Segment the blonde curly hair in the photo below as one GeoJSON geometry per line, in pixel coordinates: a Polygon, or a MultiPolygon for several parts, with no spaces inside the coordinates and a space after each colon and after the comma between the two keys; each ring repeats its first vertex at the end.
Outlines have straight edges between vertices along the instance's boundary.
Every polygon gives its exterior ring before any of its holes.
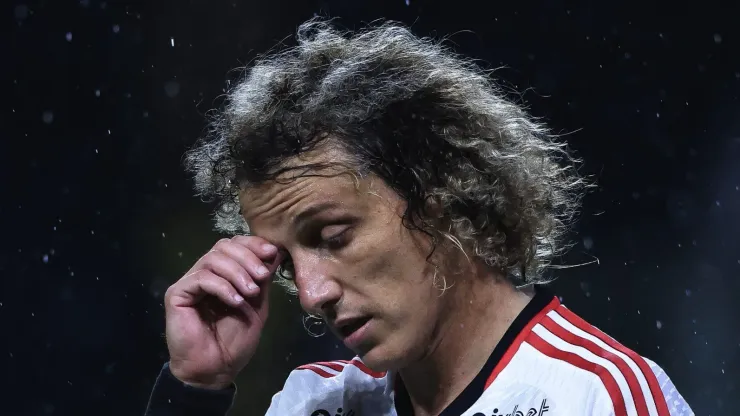
{"type": "MultiPolygon", "coordinates": [[[[586,182],[575,170],[578,162],[545,126],[527,115],[523,107],[509,100],[488,74],[470,60],[454,54],[439,41],[417,37],[400,24],[383,22],[356,32],[342,32],[323,19],[312,19],[298,27],[296,46],[258,58],[228,93],[225,106],[213,116],[209,131],[185,156],[185,166],[194,176],[197,194],[217,202],[216,229],[229,233],[249,233],[248,227],[241,215],[237,195],[247,185],[276,179],[281,174],[296,167],[286,167],[285,161],[332,138],[348,156],[346,164],[359,174],[372,173],[381,178],[408,203],[403,218],[405,226],[428,233],[436,244],[443,238],[473,249],[471,254],[504,273],[517,286],[546,283],[544,272],[553,258],[568,248],[563,240],[576,214],[586,182]],[[430,200],[440,208],[448,226],[441,230],[428,214],[430,200]]],[[[319,165],[304,166],[301,174],[315,173],[319,165]]],[[[284,278],[290,277],[289,267],[284,267],[279,275],[284,278]]]]}

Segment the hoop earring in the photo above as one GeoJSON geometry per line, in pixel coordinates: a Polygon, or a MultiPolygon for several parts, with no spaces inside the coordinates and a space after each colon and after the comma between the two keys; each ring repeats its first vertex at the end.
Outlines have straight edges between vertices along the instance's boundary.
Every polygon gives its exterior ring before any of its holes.
{"type": "Polygon", "coordinates": [[[308,333],[312,337],[318,338],[325,334],[326,334],[326,327],[324,321],[320,318],[309,314],[305,314],[302,319],[304,328],[308,333]],[[311,328],[315,326],[321,326],[324,332],[318,333],[313,332],[311,328]]]}
{"type": "Polygon", "coordinates": [[[442,274],[439,274],[439,269],[437,265],[435,265],[435,269],[433,277],[433,287],[439,290],[440,290],[440,292],[439,297],[443,296],[445,291],[452,287],[455,284],[447,285],[446,277],[442,274]],[[438,282],[437,277],[438,273],[441,277],[442,281],[442,287],[439,287],[437,283],[438,282]]]}

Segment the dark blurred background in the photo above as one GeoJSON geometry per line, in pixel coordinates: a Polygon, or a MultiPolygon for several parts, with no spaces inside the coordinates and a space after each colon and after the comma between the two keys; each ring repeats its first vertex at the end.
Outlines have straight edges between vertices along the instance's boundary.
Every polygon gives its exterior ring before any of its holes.
{"type": "MultiPolygon", "coordinates": [[[[166,356],[162,299],[165,289],[217,240],[209,216],[211,208],[194,197],[189,180],[180,168],[181,154],[205,130],[205,113],[221,104],[224,90],[239,72],[232,72],[282,40],[290,46],[296,25],[316,14],[340,17],[338,24],[351,29],[381,17],[406,22],[417,34],[445,37],[458,52],[477,58],[512,90],[512,98],[525,103],[564,137],[585,161],[583,173],[594,175],[600,187],[587,197],[572,251],[560,264],[592,264],[555,271],[557,291],[571,309],[640,353],[660,363],[698,415],[739,415],[740,301],[740,116],[740,31],[735,13],[720,3],[582,2],[548,1],[492,2],[405,0],[383,1],[203,1],[15,1],[3,2],[2,137],[0,141],[0,274],[0,339],[0,415],[142,415],[150,389],[166,356]]],[[[261,415],[291,369],[303,363],[349,356],[329,335],[313,339],[304,329],[298,301],[275,289],[271,319],[257,357],[239,380],[240,393],[234,415],[261,415]]]]}

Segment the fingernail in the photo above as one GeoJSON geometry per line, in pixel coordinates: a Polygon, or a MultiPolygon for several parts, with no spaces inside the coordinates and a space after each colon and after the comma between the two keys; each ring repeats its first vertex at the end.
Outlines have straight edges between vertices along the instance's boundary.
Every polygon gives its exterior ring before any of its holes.
{"type": "Polygon", "coordinates": [[[250,290],[254,290],[258,288],[254,283],[250,282],[248,283],[247,284],[247,288],[250,290]]]}
{"type": "Polygon", "coordinates": [[[241,295],[237,294],[236,294],[232,296],[236,302],[240,303],[244,301],[244,299],[241,295]]]}
{"type": "Polygon", "coordinates": [[[268,273],[268,269],[266,267],[262,266],[258,266],[257,268],[257,272],[261,275],[264,275],[268,273]]]}
{"type": "Polygon", "coordinates": [[[268,253],[272,253],[276,251],[276,247],[274,245],[270,244],[263,244],[262,247],[263,250],[268,253]]]}

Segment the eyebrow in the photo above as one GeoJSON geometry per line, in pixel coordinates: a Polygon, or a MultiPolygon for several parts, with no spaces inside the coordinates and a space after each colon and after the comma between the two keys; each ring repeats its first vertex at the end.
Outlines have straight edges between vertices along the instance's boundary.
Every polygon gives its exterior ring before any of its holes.
{"type": "Polygon", "coordinates": [[[331,209],[337,208],[342,206],[338,202],[334,201],[328,201],[316,204],[309,207],[295,216],[293,220],[293,225],[298,229],[302,228],[309,219],[314,216],[324,211],[331,209]]]}

